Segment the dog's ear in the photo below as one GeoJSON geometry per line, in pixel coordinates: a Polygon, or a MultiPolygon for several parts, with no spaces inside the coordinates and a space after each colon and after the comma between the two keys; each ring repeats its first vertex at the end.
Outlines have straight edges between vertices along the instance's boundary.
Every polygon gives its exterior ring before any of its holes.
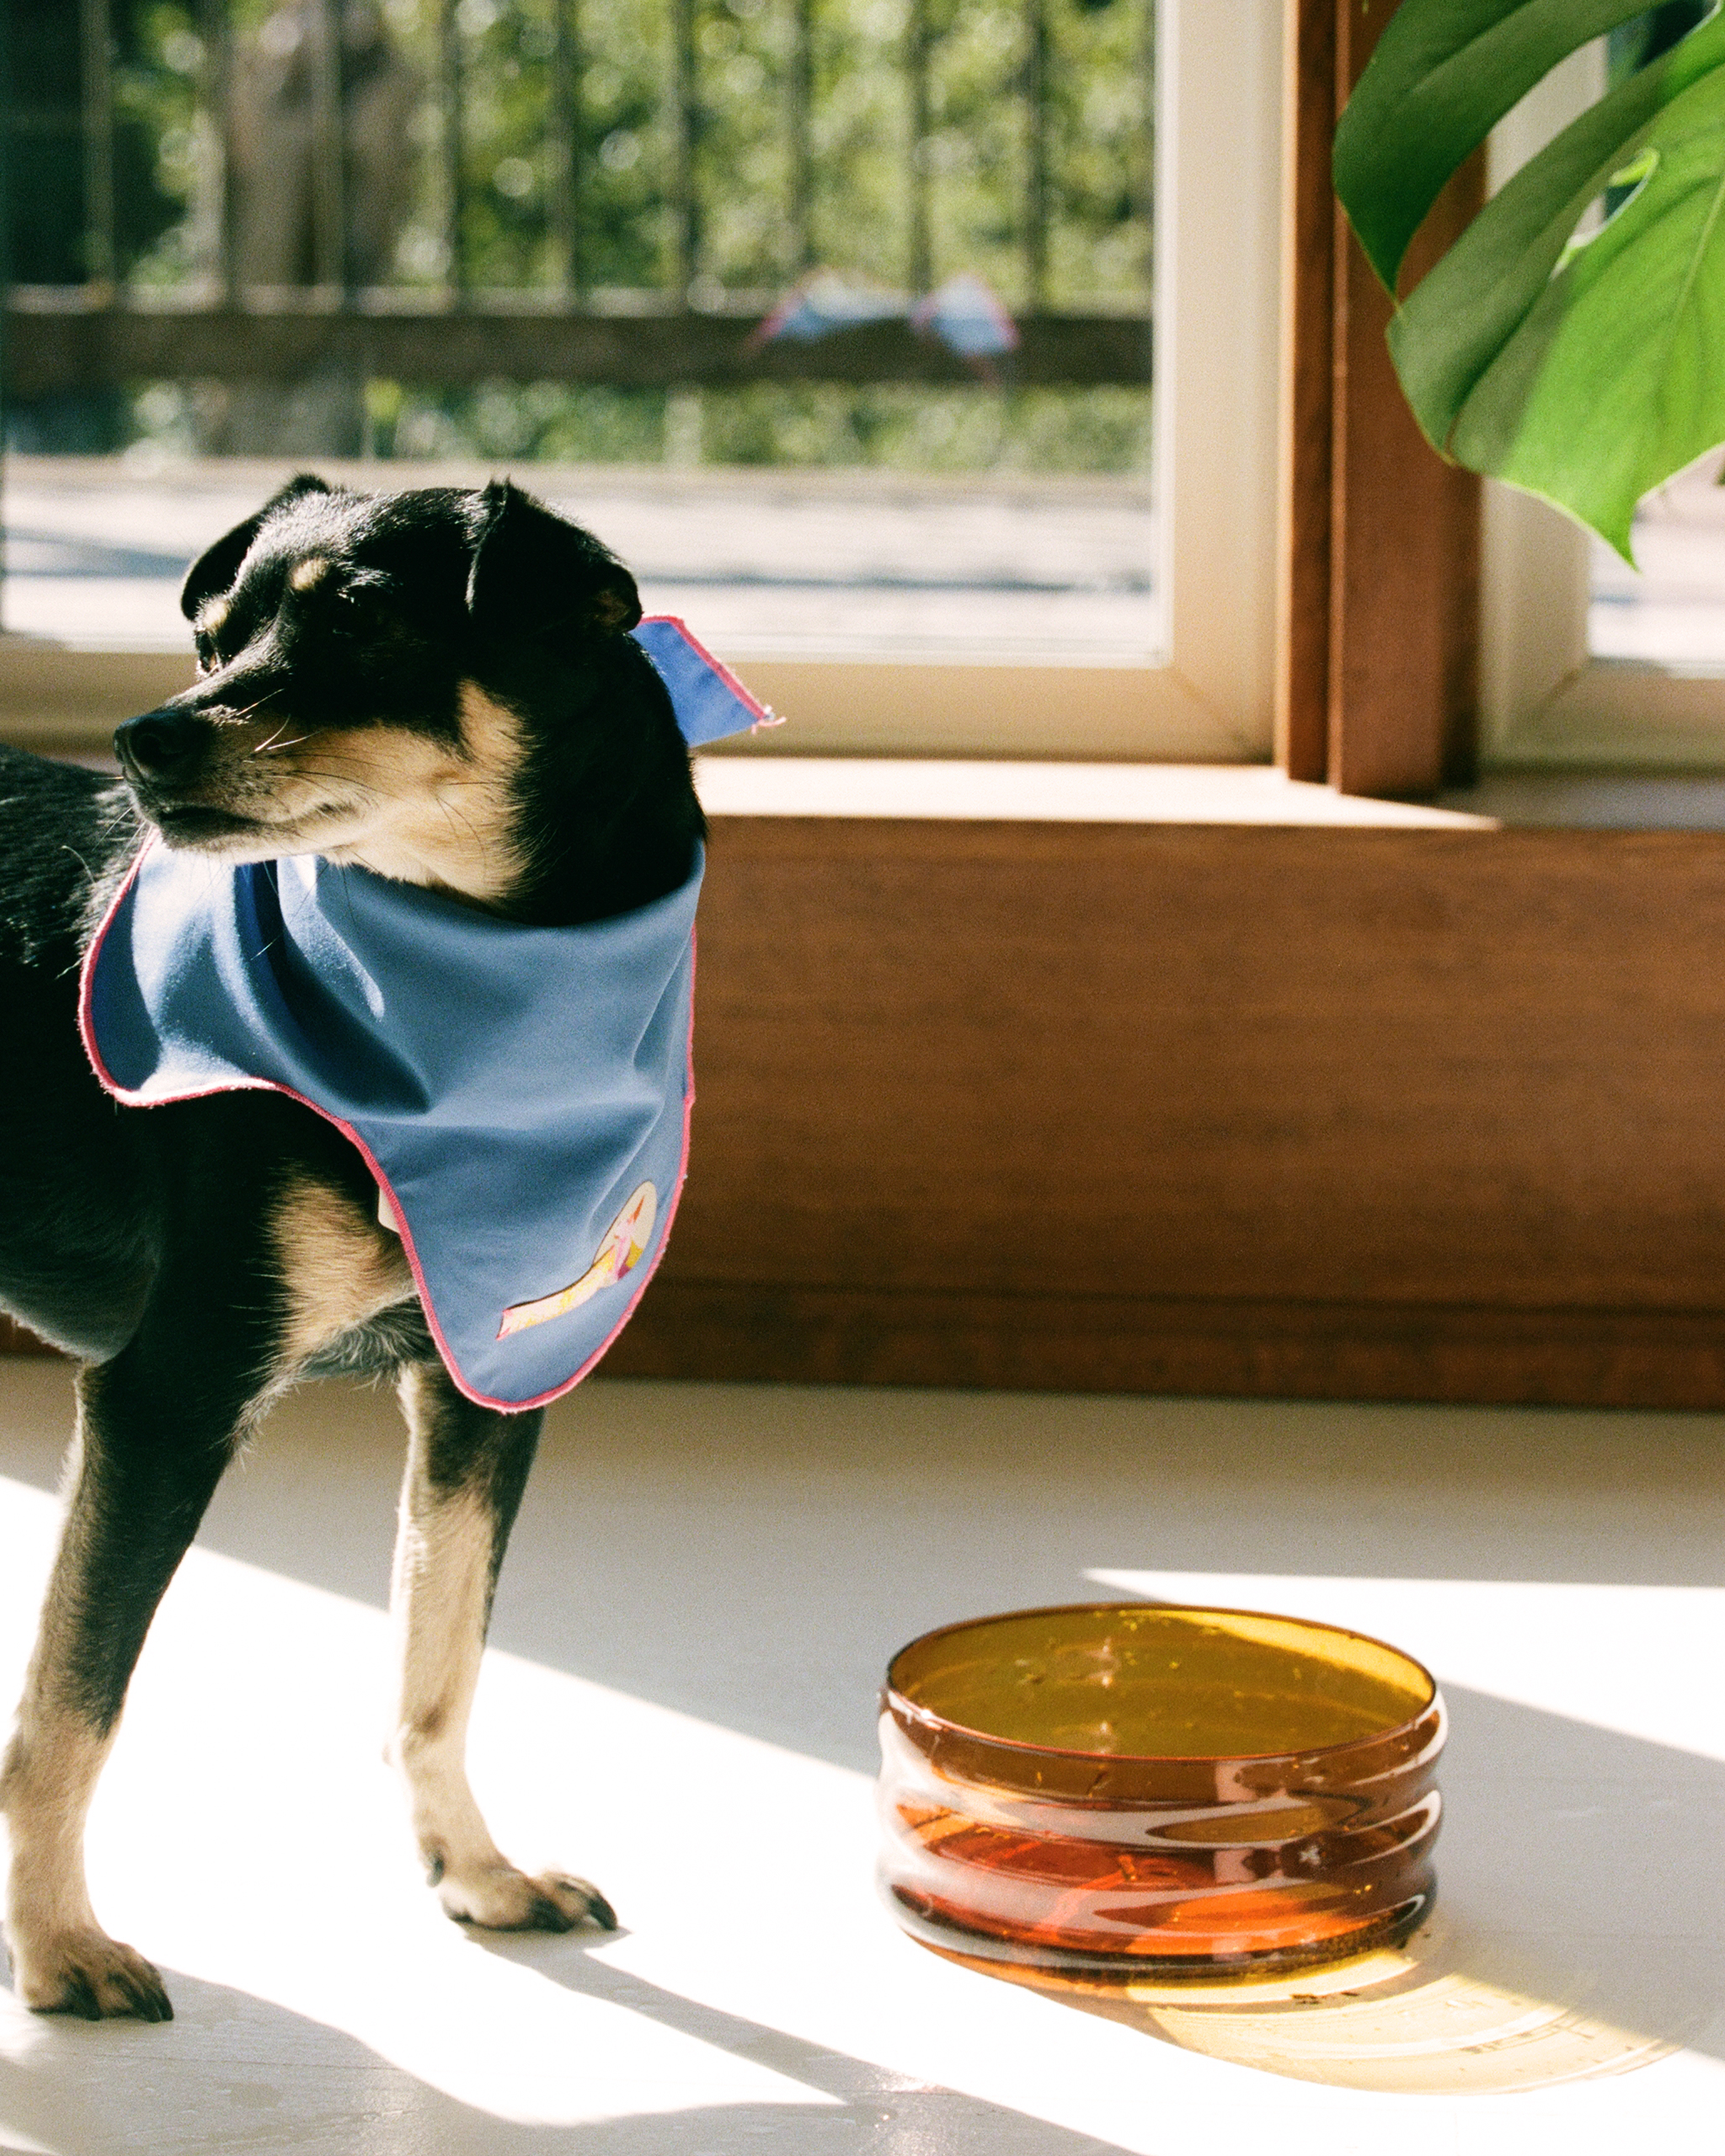
{"type": "Polygon", "coordinates": [[[228,590],[245,555],[266,518],[278,508],[309,494],[327,494],[332,491],[324,481],[312,474],[302,473],[291,479],[256,512],[211,545],[190,568],[181,590],[179,603],[186,619],[194,621],[202,606],[211,597],[228,590]]]}
{"type": "Polygon", "coordinates": [[[595,537],[505,481],[489,484],[479,499],[478,526],[467,592],[469,618],[481,636],[517,639],[606,637],[634,627],[643,615],[634,578],[595,537]]]}

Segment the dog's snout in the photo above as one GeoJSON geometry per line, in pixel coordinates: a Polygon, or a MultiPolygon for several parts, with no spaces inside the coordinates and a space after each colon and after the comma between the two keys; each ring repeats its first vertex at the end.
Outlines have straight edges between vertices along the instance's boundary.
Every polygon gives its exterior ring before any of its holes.
{"type": "Polygon", "coordinates": [[[206,723],[193,713],[165,708],[129,720],[117,729],[115,738],[115,752],[124,769],[132,777],[168,782],[187,776],[200,757],[206,723]]]}

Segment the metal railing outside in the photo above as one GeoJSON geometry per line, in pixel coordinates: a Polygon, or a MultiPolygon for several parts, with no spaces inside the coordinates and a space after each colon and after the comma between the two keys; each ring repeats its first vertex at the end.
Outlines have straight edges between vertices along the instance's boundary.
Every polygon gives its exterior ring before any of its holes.
{"type": "Polygon", "coordinates": [[[963,381],[967,363],[890,313],[804,343],[759,336],[772,303],[811,270],[860,293],[921,295],[959,273],[986,281],[1017,321],[1008,376],[1024,383],[1144,383],[1150,378],[1151,0],[293,0],[277,7],[212,0],[10,0],[13,36],[50,61],[15,66],[8,125],[13,142],[29,141],[35,200],[15,198],[7,373],[16,396],[175,376],[291,381],[316,364],[444,384],[501,379],[669,385],[803,378],[963,381]],[[77,110],[69,109],[70,40],[76,44],[77,110]],[[38,216],[60,248],[28,238],[38,216]]]}

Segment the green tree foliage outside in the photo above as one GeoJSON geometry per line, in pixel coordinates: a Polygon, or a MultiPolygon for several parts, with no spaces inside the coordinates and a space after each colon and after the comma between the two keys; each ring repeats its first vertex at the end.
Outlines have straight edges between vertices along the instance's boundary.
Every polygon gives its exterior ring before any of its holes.
{"type": "MultiPolygon", "coordinates": [[[[914,259],[909,0],[811,0],[810,187],[805,228],[797,222],[791,114],[798,0],[695,0],[694,296],[702,306],[762,307],[813,266],[907,290],[914,259]]],[[[702,392],[696,406],[693,450],[712,462],[869,465],[926,470],[1143,471],[1149,454],[1148,390],[862,387],[808,382],[702,392]]],[[[1047,307],[1141,312],[1149,305],[1150,0],[1046,0],[1047,307]]],[[[577,279],[592,304],[616,305],[673,287],[678,253],[671,0],[578,0],[573,141],[579,186],[577,279]]],[[[929,118],[922,161],[932,280],[967,271],[985,277],[1010,307],[1028,304],[1028,14],[1022,0],[925,0],[929,118]]],[[[557,294],[565,273],[553,213],[557,29],[552,0],[459,0],[456,17],[465,89],[459,269],[473,293],[557,294]]],[[[380,454],[650,462],[691,444],[686,392],[499,382],[473,392],[376,382],[366,391],[369,440],[380,454]]],[[[206,53],[185,0],[121,1],[115,103],[133,138],[154,143],[151,193],[168,209],[125,243],[121,274],[143,286],[179,286],[209,274],[218,220],[206,53]]],[[[425,91],[412,131],[413,202],[395,248],[393,283],[435,288],[446,280],[435,0],[383,0],[383,22],[425,91]]],[[[183,384],[133,399],[136,431],[171,443],[196,438],[200,392],[183,384]]],[[[254,39],[272,13],[270,0],[233,0],[235,36],[254,39]]]]}

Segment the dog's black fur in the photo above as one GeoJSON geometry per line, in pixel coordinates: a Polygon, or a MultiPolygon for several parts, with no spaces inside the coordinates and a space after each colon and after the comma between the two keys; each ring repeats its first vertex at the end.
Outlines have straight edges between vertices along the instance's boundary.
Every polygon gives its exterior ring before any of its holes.
{"type": "Polygon", "coordinates": [[[282,1095],[247,1091],[147,1109],[120,1108],[98,1087],[77,1034],[76,986],[84,944],[152,823],[169,844],[229,861],[315,851],[440,889],[523,922],[573,925],[645,905],[686,881],[702,830],[686,751],[660,677],[627,633],[641,614],[632,577],[595,540],[509,486],[363,496],[300,477],[193,565],[181,600],[197,632],[200,679],[115,734],[123,782],[0,750],[0,994],[8,1041],[0,1065],[0,1305],[81,1364],[68,1518],[0,1792],[13,1842],[7,1922],[17,1990],[36,2009],[164,2019],[172,2012],[153,1968],[99,1929],[82,1884],[82,1820],[150,1620],[225,1466],[272,1398],[301,1376],[339,1371],[398,1376],[411,1434],[395,1588],[407,1643],[393,1753],[406,1778],[422,1855],[451,1916],[509,1929],[614,1921],[596,1889],[558,1875],[530,1881],[499,1855],[467,1795],[459,1756],[492,1588],[537,1441],[541,1413],[502,1416],[467,1402],[445,1374],[364,1161],[327,1123],[282,1095]]]}

